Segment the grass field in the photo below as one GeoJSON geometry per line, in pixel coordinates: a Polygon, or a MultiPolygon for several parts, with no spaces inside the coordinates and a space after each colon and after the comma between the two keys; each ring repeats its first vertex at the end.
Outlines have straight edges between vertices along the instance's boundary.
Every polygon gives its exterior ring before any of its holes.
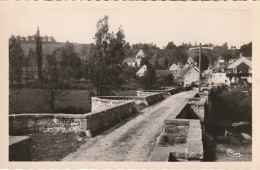
{"type": "MultiPolygon", "coordinates": [[[[9,92],[9,114],[18,113],[50,113],[52,112],[48,104],[47,103],[46,99],[44,99],[43,90],[39,89],[28,89],[24,88],[26,89],[10,89],[9,92]]],[[[66,110],[73,111],[75,110],[82,113],[90,112],[91,108],[91,102],[89,96],[88,90],[64,90],[62,91],[66,94],[64,96],[60,97],[57,98],[57,102],[55,104],[56,109],[64,112],[66,108],[70,108],[66,110]]]]}
{"type": "MultiPolygon", "coordinates": [[[[23,89],[9,89],[9,114],[20,113],[51,113],[52,111],[49,106],[43,94],[44,94],[43,90],[38,89],[21,88],[23,89]]],[[[86,113],[91,111],[91,103],[88,90],[62,90],[65,96],[59,96],[55,104],[56,112],[61,113],[66,113],[79,114],[86,113]]],[[[121,96],[136,96],[136,90],[117,90],[113,91],[114,95],[121,96]]]]}

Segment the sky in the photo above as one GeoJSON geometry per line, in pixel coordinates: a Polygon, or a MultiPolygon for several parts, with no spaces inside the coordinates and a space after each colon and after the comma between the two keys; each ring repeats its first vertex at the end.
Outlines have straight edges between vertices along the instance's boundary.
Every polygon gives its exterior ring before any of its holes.
{"type": "Polygon", "coordinates": [[[182,42],[195,44],[195,42],[204,44],[207,43],[212,43],[216,45],[221,45],[226,42],[230,46],[234,44],[237,48],[246,43],[252,41],[250,17],[250,11],[241,9],[223,10],[209,10],[205,9],[201,10],[195,9],[190,10],[184,9],[180,10],[176,9],[153,9],[145,8],[127,9],[112,8],[88,9],[65,9],[61,8],[57,9],[51,8],[21,8],[14,13],[10,12],[7,14],[8,18],[8,31],[10,35],[19,35],[23,36],[32,35],[36,33],[37,26],[39,26],[42,35],[54,36],[57,42],[62,42],[69,41],[75,43],[90,43],[94,42],[93,38],[96,31],[96,24],[98,20],[106,15],[109,15],[109,23],[111,31],[116,32],[120,25],[125,32],[126,40],[129,44],[138,43],[153,43],[162,48],[167,45],[168,42],[172,41],[179,46],[182,42]]]}

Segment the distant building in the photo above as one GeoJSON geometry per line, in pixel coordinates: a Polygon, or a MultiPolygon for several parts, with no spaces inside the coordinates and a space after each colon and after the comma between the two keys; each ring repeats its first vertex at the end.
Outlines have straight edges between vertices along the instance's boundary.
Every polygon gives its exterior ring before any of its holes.
{"type": "Polygon", "coordinates": [[[135,66],[139,67],[141,63],[141,61],[144,57],[145,59],[145,56],[142,49],[137,53],[137,54],[135,58],[126,58],[123,63],[127,63],[129,65],[127,66],[135,67],[135,66]]]}
{"type": "Polygon", "coordinates": [[[190,66],[183,75],[184,81],[184,87],[194,84],[197,85],[199,84],[199,70],[196,66],[190,65],[190,66]]]}
{"type": "Polygon", "coordinates": [[[239,58],[227,67],[227,76],[228,76],[231,83],[239,83],[239,81],[243,80],[247,80],[247,83],[252,83],[252,57],[243,57],[243,56],[239,58]]]}
{"type": "Polygon", "coordinates": [[[136,57],[136,61],[138,68],[140,66],[141,62],[142,59],[146,57],[145,56],[142,49],[137,53],[136,57]]]}
{"type": "Polygon", "coordinates": [[[137,76],[140,77],[144,76],[146,71],[147,71],[147,66],[145,65],[143,65],[136,73],[137,76]]]}
{"type": "Polygon", "coordinates": [[[127,63],[127,65],[133,67],[137,66],[136,59],[134,58],[126,58],[124,61],[124,63],[127,63]]]}
{"type": "Polygon", "coordinates": [[[183,69],[181,69],[185,66],[183,65],[178,62],[177,66],[174,62],[169,68],[169,70],[173,71],[173,74],[175,78],[181,78],[183,75],[183,69]]]}

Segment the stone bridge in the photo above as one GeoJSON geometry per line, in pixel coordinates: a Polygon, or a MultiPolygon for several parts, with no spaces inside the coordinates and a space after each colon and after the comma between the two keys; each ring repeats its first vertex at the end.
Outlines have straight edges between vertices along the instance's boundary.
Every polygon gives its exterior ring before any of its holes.
{"type": "MultiPolygon", "coordinates": [[[[207,116],[210,105],[208,98],[208,91],[199,94],[197,89],[188,91],[174,89],[151,91],[138,91],[136,96],[105,96],[92,98],[92,112],[80,115],[70,114],[18,114],[9,116],[9,132],[13,139],[15,135],[25,135],[33,131],[60,130],[64,132],[69,131],[85,131],[91,138],[75,152],[64,158],[64,161],[165,161],[184,161],[193,160],[202,161],[204,157],[203,144],[203,137],[205,128],[204,123],[207,116]],[[139,110],[138,105],[142,105],[147,106],[143,109],[139,110]]],[[[10,147],[15,147],[13,143],[10,147]]]]}

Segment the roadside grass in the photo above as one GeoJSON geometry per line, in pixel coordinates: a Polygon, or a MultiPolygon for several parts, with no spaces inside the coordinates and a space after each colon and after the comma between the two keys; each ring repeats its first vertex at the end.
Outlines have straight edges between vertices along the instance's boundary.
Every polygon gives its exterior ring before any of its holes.
{"type": "Polygon", "coordinates": [[[36,133],[29,135],[32,139],[32,147],[31,151],[32,157],[32,161],[59,161],[71,153],[77,150],[85,141],[83,140],[81,141],[76,139],[79,138],[77,134],[73,132],[65,133],[58,132],[57,134],[46,132],[47,133],[41,132],[40,133],[36,133]]]}
{"type": "MultiPolygon", "coordinates": [[[[9,112],[10,114],[17,113],[51,113],[52,111],[51,109],[44,98],[43,91],[42,89],[33,89],[23,88],[21,89],[10,89],[9,92],[9,112]]],[[[58,97],[55,106],[57,110],[61,110],[66,111],[66,108],[74,108],[74,110],[79,110],[83,113],[85,113],[90,112],[91,108],[91,104],[89,96],[89,91],[87,90],[61,90],[66,93],[63,97],[58,97]]]]}

